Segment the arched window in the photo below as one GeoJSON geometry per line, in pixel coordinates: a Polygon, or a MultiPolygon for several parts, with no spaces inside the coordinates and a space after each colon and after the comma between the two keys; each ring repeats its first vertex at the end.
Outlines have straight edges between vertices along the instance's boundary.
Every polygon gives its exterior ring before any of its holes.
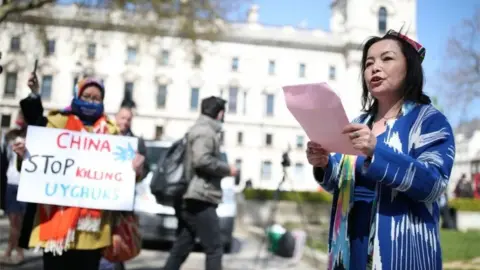
{"type": "Polygon", "coordinates": [[[385,33],[387,29],[387,11],[385,7],[380,7],[378,13],[378,28],[380,33],[385,33]]]}

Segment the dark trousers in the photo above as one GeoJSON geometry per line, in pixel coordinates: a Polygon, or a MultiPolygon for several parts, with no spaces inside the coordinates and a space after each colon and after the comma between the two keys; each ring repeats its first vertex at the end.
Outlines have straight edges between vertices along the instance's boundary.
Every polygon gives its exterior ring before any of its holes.
{"type": "Polygon", "coordinates": [[[181,198],[175,198],[173,205],[175,211],[175,215],[178,221],[176,232],[176,237],[178,238],[183,228],[187,227],[186,226],[185,222],[182,215],[183,215],[184,203],[183,198],[179,197],[181,198]]]}
{"type": "Polygon", "coordinates": [[[91,270],[89,269],[95,270],[99,269],[99,267],[101,256],[101,250],[68,250],[60,256],[56,255],[55,257],[52,253],[43,253],[43,270],[91,270]]]}
{"type": "Polygon", "coordinates": [[[456,229],[455,221],[450,210],[448,206],[445,206],[440,208],[440,212],[442,219],[442,228],[447,229],[456,229]]]}
{"type": "Polygon", "coordinates": [[[183,226],[180,231],[180,233],[171,250],[170,255],[163,270],[178,270],[193,249],[195,244],[195,239],[198,237],[206,255],[205,270],[222,270],[222,264],[223,247],[221,241],[219,220],[216,211],[216,205],[204,202],[193,200],[186,200],[183,207],[182,216],[183,222],[179,222],[179,226],[183,226]]]}
{"type": "Polygon", "coordinates": [[[98,270],[124,270],[126,269],[123,262],[115,262],[117,263],[110,262],[107,260],[103,258],[102,258],[100,262],[100,264],[98,270]]]}

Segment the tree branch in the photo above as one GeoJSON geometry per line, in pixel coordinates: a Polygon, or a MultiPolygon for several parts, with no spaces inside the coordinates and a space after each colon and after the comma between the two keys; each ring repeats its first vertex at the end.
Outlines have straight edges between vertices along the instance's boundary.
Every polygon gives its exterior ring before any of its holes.
{"type": "Polygon", "coordinates": [[[444,70],[442,71],[443,79],[447,88],[445,93],[452,104],[450,105],[465,107],[475,100],[480,98],[480,48],[479,44],[480,30],[480,10],[477,10],[472,18],[466,20],[460,25],[459,29],[454,32],[448,42],[447,48],[448,58],[448,64],[444,65],[444,70]],[[451,98],[453,96],[456,98],[451,98]]]}
{"type": "Polygon", "coordinates": [[[40,8],[46,4],[51,3],[52,3],[56,0],[41,0],[21,1],[11,0],[9,1],[4,1],[7,2],[0,6],[0,23],[6,19],[8,15],[16,13],[19,13],[30,10],[40,8]]]}

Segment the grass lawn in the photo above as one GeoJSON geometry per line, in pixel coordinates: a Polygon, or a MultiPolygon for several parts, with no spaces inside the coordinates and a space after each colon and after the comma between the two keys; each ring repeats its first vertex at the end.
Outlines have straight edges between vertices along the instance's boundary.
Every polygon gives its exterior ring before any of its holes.
{"type": "Polygon", "coordinates": [[[443,258],[444,262],[453,261],[467,261],[480,256],[480,231],[473,231],[463,232],[447,230],[441,230],[441,242],[443,254],[443,258]]]}
{"type": "MultiPolygon", "coordinates": [[[[447,230],[441,230],[441,242],[443,254],[443,258],[444,262],[455,261],[467,261],[475,258],[480,257],[480,231],[473,231],[463,232],[447,230]]],[[[327,252],[328,247],[326,241],[322,240],[319,241],[313,240],[313,243],[309,243],[309,246],[319,250],[323,252],[327,252]]]]}

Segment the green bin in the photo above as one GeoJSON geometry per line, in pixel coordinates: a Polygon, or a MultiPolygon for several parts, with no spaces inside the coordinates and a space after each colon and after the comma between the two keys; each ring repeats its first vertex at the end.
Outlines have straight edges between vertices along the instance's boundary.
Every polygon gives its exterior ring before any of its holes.
{"type": "Polygon", "coordinates": [[[275,253],[278,251],[278,245],[279,241],[283,235],[286,231],[287,230],[280,225],[276,224],[272,226],[271,226],[266,229],[267,238],[268,242],[268,251],[275,253]]]}

